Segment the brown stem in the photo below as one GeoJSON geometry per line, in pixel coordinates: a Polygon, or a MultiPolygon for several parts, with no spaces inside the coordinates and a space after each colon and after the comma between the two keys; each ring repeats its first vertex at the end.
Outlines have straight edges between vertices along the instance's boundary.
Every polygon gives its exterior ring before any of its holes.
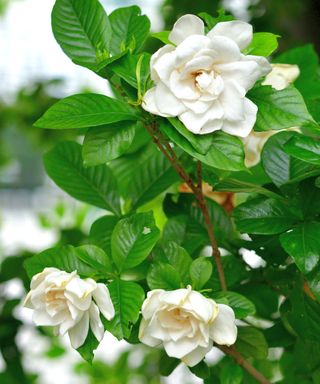
{"type": "MultiPolygon", "coordinates": [[[[217,269],[222,290],[227,290],[223,268],[221,262],[221,257],[215,237],[213,227],[207,207],[207,204],[202,189],[202,185],[201,164],[198,160],[197,167],[197,184],[196,186],[191,178],[181,165],[175,153],[166,139],[165,139],[155,123],[151,123],[150,125],[144,124],[153,141],[168,160],[179,175],[185,182],[193,192],[198,203],[199,207],[202,212],[207,228],[208,233],[213,252],[214,259],[217,269]]],[[[246,360],[242,356],[234,347],[216,346],[221,350],[235,359],[236,363],[243,367],[245,370],[261,384],[270,384],[270,382],[246,360]]]]}
{"type": "Polygon", "coordinates": [[[260,383],[263,384],[271,384],[269,380],[267,379],[246,360],[243,357],[234,347],[230,347],[217,345],[218,348],[226,354],[232,357],[238,365],[242,366],[246,371],[260,383]]]}

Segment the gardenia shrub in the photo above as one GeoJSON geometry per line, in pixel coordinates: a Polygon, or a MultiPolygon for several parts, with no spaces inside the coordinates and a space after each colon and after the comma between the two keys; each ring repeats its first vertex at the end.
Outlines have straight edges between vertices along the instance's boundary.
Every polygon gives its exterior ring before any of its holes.
{"type": "Polygon", "coordinates": [[[61,142],[44,155],[44,163],[48,176],[63,190],[74,198],[105,211],[104,215],[94,222],[83,245],[75,247],[71,244],[46,250],[27,259],[25,265],[32,286],[24,304],[33,310],[36,325],[53,326],[62,334],[68,332],[73,346],[90,363],[105,331],[132,344],[142,343],[154,348],[165,348],[158,368],[163,375],[169,375],[181,361],[206,383],[320,383],[320,278],[319,269],[320,247],[320,188],[319,94],[320,86],[317,55],[310,44],[276,55],[278,36],[268,32],[253,33],[252,26],[220,11],[216,17],[205,13],[181,16],[171,30],[150,34],[150,20],[135,6],[117,9],[108,16],[97,0],[57,0],[52,13],[53,34],[63,50],[75,64],[88,68],[110,84],[114,96],[86,93],[67,97],[54,105],[35,123],[35,127],[51,129],[74,129],[84,136],[83,142],[61,142]],[[147,39],[158,39],[165,45],[153,54],[143,51],[147,39]],[[264,261],[258,269],[241,256],[248,251],[255,252],[264,261]],[[221,350],[224,357],[214,364],[204,356],[214,348],[221,350]],[[216,191],[223,206],[213,200],[216,191]]]}

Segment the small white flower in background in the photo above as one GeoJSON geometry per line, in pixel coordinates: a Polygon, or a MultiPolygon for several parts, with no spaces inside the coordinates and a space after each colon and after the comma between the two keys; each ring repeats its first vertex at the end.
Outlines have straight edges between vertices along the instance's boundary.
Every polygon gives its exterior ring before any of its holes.
{"type": "Polygon", "coordinates": [[[168,117],[179,117],[188,130],[196,134],[206,134],[219,130],[241,137],[246,137],[250,132],[256,120],[257,106],[245,96],[247,91],[252,88],[256,81],[270,72],[271,68],[266,58],[252,55],[245,55],[241,53],[251,42],[253,36],[252,25],[241,21],[219,22],[206,36],[204,30],[204,22],[195,15],[185,15],[176,22],[169,36],[169,40],[177,46],[168,44],[157,51],[151,58],[151,77],[156,86],[147,91],[142,104],[143,108],[153,114],[168,117]]]}
{"type": "MultiPolygon", "coordinates": [[[[247,167],[251,167],[259,163],[260,159],[261,152],[265,143],[271,136],[280,131],[268,130],[270,131],[261,132],[251,131],[249,135],[245,138],[241,138],[244,144],[245,154],[245,162],[247,167]]],[[[283,64],[272,64],[272,70],[266,77],[266,78],[262,84],[272,86],[274,89],[279,90],[285,89],[286,87],[297,79],[300,73],[299,67],[297,65],[283,64]]],[[[293,127],[286,130],[295,130],[299,132],[299,127],[293,127]]]]}
{"type": "Polygon", "coordinates": [[[216,302],[205,297],[200,293],[192,290],[190,286],[185,289],[179,289],[172,291],[166,291],[159,289],[148,292],[147,297],[142,306],[142,319],[139,332],[139,338],[141,342],[152,347],[157,346],[162,344],[167,354],[172,357],[180,359],[186,364],[191,367],[199,363],[210,350],[214,342],[221,345],[231,345],[235,343],[237,336],[237,328],[235,324],[235,316],[233,311],[229,306],[215,303],[216,302]]]}
{"type": "Polygon", "coordinates": [[[26,298],[24,305],[29,308],[34,310],[33,316],[33,320],[37,326],[55,326],[58,333],[62,335],[68,332],[72,347],[76,349],[83,345],[87,336],[90,327],[98,341],[102,340],[104,333],[104,328],[100,318],[100,311],[107,320],[111,320],[114,316],[114,309],[108,289],[105,284],[97,283],[90,278],[82,279],[78,276],[76,271],[70,273],[54,268],[45,268],[42,272],[34,276],[31,281],[31,289],[26,298]]]}

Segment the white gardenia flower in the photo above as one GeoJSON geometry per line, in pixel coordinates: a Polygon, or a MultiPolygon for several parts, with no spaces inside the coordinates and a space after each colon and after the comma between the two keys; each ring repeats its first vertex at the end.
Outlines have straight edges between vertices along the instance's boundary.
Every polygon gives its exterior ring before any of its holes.
{"type": "Polygon", "coordinates": [[[31,281],[31,289],[26,298],[24,305],[29,308],[34,310],[33,315],[33,320],[37,326],[55,326],[58,333],[62,335],[68,332],[72,347],[76,349],[83,345],[87,336],[90,327],[98,341],[102,340],[104,333],[104,328],[100,318],[100,311],[107,320],[111,320],[114,316],[114,307],[108,289],[105,284],[97,283],[92,278],[81,279],[76,272],[68,273],[55,268],[45,268],[42,272],[34,275],[31,281]]]}
{"type": "Polygon", "coordinates": [[[245,22],[239,21],[219,22],[206,36],[204,30],[204,22],[195,15],[185,15],[176,22],[169,36],[169,40],[175,45],[168,44],[158,50],[151,58],[151,77],[156,85],[146,92],[142,105],[144,109],[154,114],[166,117],[178,117],[183,122],[187,129],[195,134],[206,134],[219,130],[241,137],[246,137],[252,129],[256,120],[257,106],[245,96],[248,90],[252,88],[256,81],[270,72],[271,68],[266,58],[258,56],[245,55],[240,52],[250,44],[253,34],[251,25],[245,22]]]}
{"type": "MultiPolygon", "coordinates": [[[[279,131],[270,130],[262,132],[251,131],[250,134],[245,138],[241,138],[244,144],[245,154],[245,162],[247,167],[251,167],[259,163],[262,149],[264,145],[270,137],[279,131]]],[[[294,82],[298,77],[300,73],[299,67],[297,65],[283,64],[271,64],[272,70],[266,77],[266,78],[262,84],[265,85],[271,85],[274,89],[279,90],[285,89],[288,85],[294,82]]],[[[291,130],[300,131],[298,127],[293,127],[285,130],[291,130]]]]}
{"type": "Polygon", "coordinates": [[[152,347],[157,346],[162,344],[167,354],[172,357],[180,359],[186,364],[191,367],[197,364],[203,359],[205,355],[212,347],[214,342],[221,345],[231,345],[235,343],[237,336],[237,328],[235,324],[235,316],[233,311],[229,306],[222,304],[218,304],[214,301],[205,297],[200,293],[192,290],[190,286],[185,289],[179,289],[172,291],[167,291],[160,289],[149,291],[142,307],[142,319],[139,332],[139,338],[141,342],[152,347]]]}

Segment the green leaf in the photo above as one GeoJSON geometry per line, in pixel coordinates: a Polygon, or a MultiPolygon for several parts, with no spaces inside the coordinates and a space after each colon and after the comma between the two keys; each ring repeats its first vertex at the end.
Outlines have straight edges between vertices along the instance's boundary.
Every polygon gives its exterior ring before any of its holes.
{"type": "Polygon", "coordinates": [[[145,94],[148,79],[150,72],[150,56],[148,53],[144,53],[140,55],[127,54],[118,60],[109,65],[110,70],[133,87],[133,88],[138,89],[138,84],[137,73],[138,69],[137,67],[140,60],[140,74],[139,72],[140,80],[141,92],[145,94]]]}
{"type": "Polygon", "coordinates": [[[247,326],[249,327],[238,327],[238,337],[235,345],[237,350],[245,357],[252,357],[256,359],[260,359],[262,360],[267,358],[268,350],[268,346],[264,336],[262,332],[253,327],[247,326]]]}
{"type": "Polygon", "coordinates": [[[91,166],[103,164],[119,157],[127,151],[132,144],[135,134],[135,123],[129,122],[121,122],[115,124],[99,127],[90,128],[86,134],[84,139],[82,152],[85,166],[91,166]]]}
{"type": "Polygon", "coordinates": [[[302,273],[309,273],[316,267],[320,259],[320,222],[310,221],[312,222],[306,222],[281,235],[280,240],[281,244],[287,253],[291,256],[302,273]]]}
{"type": "Polygon", "coordinates": [[[172,44],[169,39],[169,34],[170,36],[171,31],[160,31],[162,32],[152,33],[151,35],[152,37],[157,39],[161,41],[165,44],[172,44]]]}
{"type": "Polygon", "coordinates": [[[301,218],[296,210],[287,205],[283,201],[270,198],[256,198],[239,205],[234,209],[233,214],[238,230],[243,233],[262,234],[269,234],[267,235],[281,233],[293,227],[294,224],[301,218]]]}
{"type": "Polygon", "coordinates": [[[88,239],[88,243],[96,245],[105,251],[107,255],[111,255],[111,238],[114,228],[118,221],[118,218],[114,216],[103,216],[94,222],[91,227],[88,239]]]}
{"type": "Polygon", "coordinates": [[[133,121],[138,120],[138,115],[127,103],[102,95],[90,93],[70,96],[61,100],[48,109],[45,113],[34,125],[34,126],[42,128],[59,129],[80,128],[85,128],[104,125],[126,120],[133,121]]]}
{"type": "Polygon", "coordinates": [[[221,299],[222,300],[223,300],[227,299],[228,303],[229,306],[234,310],[236,318],[241,319],[251,315],[254,315],[256,311],[255,305],[248,299],[244,296],[238,293],[229,291],[223,291],[225,292],[220,292],[212,294],[212,298],[219,303],[221,299]]]}
{"type": "Polygon", "coordinates": [[[114,280],[108,287],[115,310],[115,317],[110,321],[104,322],[107,330],[111,332],[114,336],[120,340],[124,338],[129,338],[132,327],[138,320],[140,311],[145,295],[143,290],[139,284],[130,281],[114,280]]]}
{"type": "Polygon", "coordinates": [[[192,262],[192,259],[186,250],[173,241],[170,241],[163,247],[164,253],[167,260],[176,270],[180,276],[180,280],[186,285],[190,282],[189,270],[190,266],[192,262]]]}
{"type": "Polygon", "coordinates": [[[147,277],[147,283],[151,290],[156,289],[173,290],[177,289],[181,287],[181,279],[178,271],[170,264],[158,262],[151,265],[148,272],[147,277]]]}
{"type": "Polygon", "coordinates": [[[294,132],[281,132],[270,137],[263,148],[261,157],[263,166],[265,171],[275,184],[279,187],[288,183],[293,183],[320,173],[320,168],[292,157],[285,152],[285,146],[287,142],[298,134],[294,132]]]}
{"type": "Polygon", "coordinates": [[[219,376],[221,384],[241,384],[243,379],[243,371],[240,366],[239,366],[231,362],[225,365],[224,365],[221,371],[219,376]]]}
{"type": "MultiPolygon", "coordinates": [[[[91,277],[97,274],[96,264],[103,265],[108,264],[108,258],[100,248],[90,245],[86,245],[78,247],[67,245],[67,246],[51,248],[29,258],[25,262],[25,268],[30,278],[36,274],[42,272],[45,267],[53,267],[70,273],[76,270],[79,275],[86,277],[91,277]]],[[[106,275],[109,273],[106,269],[106,275]]]]}
{"type": "Polygon", "coordinates": [[[121,271],[134,267],[140,264],[149,254],[155,245],[159,238],[160,233],[155,224],[152,212],[146,213],[139,213],[123,219],[118,222],[113,232],[111,241],[112,257],[120,272],[121,271]]]}
{"type": "Polygon", "coordinates": [[[272,33],[264,32],[253,33],[253,38],[251,42],[248,47],[247,47],[243,50],[243,54],[248,55],[265,56],[266,57],[271,55],[278,47],[278,39],[280,36],[272,33]]]}
{"type": "Polygon", "coordinates": [[[205,380],[210,378],[210,369],[208,365],[202,360],[201,362],[192,367],[189,367],[190,371],[195,375],[200,378],[205,380]]]}
{"type": "Polygon", "coordinates": [[[308,163],[320,166],[320,141],[307,136],[300,135],[296,135],[290,139],[286,144],[285,142],[284,148],[285,152],[294,157],[308,163]]]}
{"type": "Polygon", "coordinates": [[[199,290],[203,288],[210,278],[212,273],[212,263],[205,257],[202,257],[195,259],[192,263],[190,267],[190,273],[192,284],[193,289],[195,290],[199,290]]]}
{"type": "Polygon", "coordinates": [[[205,12],[202,12],[197,15],[204,20],[207,26],[208,31],[212,29],[217,23],[222,22],[230,21],[234,20],[234,17],[231,15],[226,15],[224,9],[219,9],[218,12],[218,16],[216,17],[214,17],[209,14],[205,12]]]}
{"type": "Polygon", "coordinates": [[[112,12],[109,17],[112,29],[112,37],[110,49],[112,54],[116,54],[128,48],[132,51],[135,52],[139,51],[149,34],[150,26],[150,22],[147,16],[141,15],[141,11],[139,7],[134,5],[129,7],[119,8],[112,12]]]}
{"type": "Polygon", "coordinates": [[[303,98],[297,89],[292,84],[282,90],[275,90],[270,86],[258,84],[247,94],[248,98],[256,104],[258,108],[257,119],[254,128],[257,131],[279,130],[313,123],[315,122],[308,111],[303,98]]]}
{"type": "Polygon", "coordinates": [[[74,63],[96,70],[103,59],[109,56],[109,48],[111,36],[111,27],[107,15],[98,0],[57,0],[54,6],[52,14],[52,25],[54,36],[64,52],[74,63]]]}
{"type": "MultiPolygon", "coordinates": [[[[212,142],[211,146],[206,155],[203,155],[197,151],[185,137],[181,134],[170,124],[166,121],[162,120],[160,128],[166,135],[171,140],[191,156],[210,166],[224,170],[237,171],[246,169],[244,162],[244,153],[243,144],[239,138],[227,134],[223,132],[215,132],[210,134],[212,142]]],[[[200,139],[200,143],[204,143],[200,139]]]]}
{"type": "Polygon", "coordinates": [[[174,370],[181,362],[181,360],[179,359],[173,358],[168,356],[164,350],[163,350],[159,353],[161,353],[159,365],[159,371],[161,375],[166,377],[170,375],[174,370]]]}
{"type": "Polygon", "coordinates": [[[58,144],[44,156],[44,163],[46,171],[50,178],[62,189],[76,199],[113,212],[117,215],[120,215],[120,206],[119,197],[117,191],[116,181],[110,169],[104,165],[88,168],[84,168],[82,162],[81,149],[81,145],[74,142],[63,142],[58,144]]]}
{"type": "Polygon", "coordinates": [[[153,146],[149,150],[145,150],[145,153],[141,162],[137,162],[131,165],[132,169],[132,172],[127,181],[129,180],[127,192],[126,194],[131,201],[133,210],[143,205],[152,200],[170,187],[175,183],[179,181],[179,177],[165,156],[153,146]]]}
{"type": "Polygon", "coordinates": [[[86,360],[88,363],[93,364],[92,363],[94,356],[94,352],[97,348],[99,344],[99,342],[96,338],[91,330],[90,328],[86,339],[83,345],[78,348],[77,350],[84,360],[86,360]]]}

